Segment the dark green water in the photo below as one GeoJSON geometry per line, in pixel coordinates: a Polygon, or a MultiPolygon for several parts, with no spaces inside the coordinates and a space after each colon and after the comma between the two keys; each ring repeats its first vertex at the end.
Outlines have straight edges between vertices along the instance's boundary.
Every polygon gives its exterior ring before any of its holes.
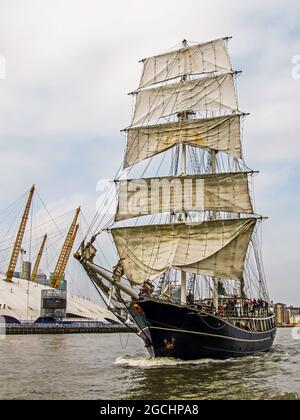
{"type": "Polygon", "coordinates": [[[135,336],[117,335],[9,336],[0,341],[0,374],[1,380],[0,399],[177,399],[300,399],[300,341],[295,339],[300,336],[290,329],[279,330],[274,348],[271,353],[236,360],[220,361],[205,360],[189,363],[169,359],[149,360],[140,340],[135,336]],[[125,345],[128,338],[127,347],[123,350],[120,341],[125,345]]]}

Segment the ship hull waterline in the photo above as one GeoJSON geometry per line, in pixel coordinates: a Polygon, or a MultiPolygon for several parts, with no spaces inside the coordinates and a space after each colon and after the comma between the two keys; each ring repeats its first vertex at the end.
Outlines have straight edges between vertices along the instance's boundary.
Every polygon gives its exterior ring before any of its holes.
{"type": "Polygon", "coordinates": [[[276,335],[276,326],[264,332],[252,332],[236,327],[226,319],[184,306],[148,298],[131,303],[129,310],[140,331],[140,335],[144,340],[148,351],[151,357],[160,358],[174,358],[184,360],[215,359],[223,359],[243,357],[270,351],[276,335]]]}

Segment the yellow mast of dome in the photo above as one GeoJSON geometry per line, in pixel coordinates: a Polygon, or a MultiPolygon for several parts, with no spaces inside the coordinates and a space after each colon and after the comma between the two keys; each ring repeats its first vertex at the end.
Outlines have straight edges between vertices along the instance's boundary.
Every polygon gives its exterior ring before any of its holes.
{"type": "Polygon", "coordinates": [[[31,281],[34,282],[36,281],[36,277],[37,277],[38,270],[40,263],[44,250],[47,238],[47,234],[46,234],[43,239],[38,255],[33,269],[31,277],[31,281]]]}
{"type": "Polygon", "coordinates": [[[23,240],[28,219],[34,192],[35,190],[35,186],[34,184],[30,190],[29,195],[20,224],[17,235],[14,245],[9,264],[5,280],[11,283],[20,252],[23,240]]]}
{"type": "Polygon", "coordinates": [[[76,211],[74,218],[71,225],[64,243],[60,254],[50,283],[50,287],[55,288],[59,288],[70,256],[74,243],[77,233],[79,226],[77,223],[80,211],[80,206],[76,211]]]}

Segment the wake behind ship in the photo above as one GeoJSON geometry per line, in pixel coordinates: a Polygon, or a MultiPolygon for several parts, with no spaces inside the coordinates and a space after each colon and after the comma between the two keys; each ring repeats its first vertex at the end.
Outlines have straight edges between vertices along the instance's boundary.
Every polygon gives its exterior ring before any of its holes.
{"type": "Polygon", "coordinates": [[[261,256],[261,226],[265,218],[257,214],[253,206],[253,178],[257,173],[246,166],[242,150],[242,127],[246,114],[239,110],[236,92],[236,78],[241,73],[233,70],[228,51],[228,37],[201,44],[191,44],[184,40],[178,49],[142,60],[143,70],[139,86],[132,94],[135,104],[131,126],[125,130],[127,145],[122,167],[128,175],[139,172],[142,176],[124,179],[123,171],[119,171],[115,179],[116,191],[111,186],[103,202],[111,202],[117,192],[118,201],[114,220],[99,211],[88,232],[95,231],[90,240],[83,242],[75,257],[79,260],[111,311],[124,323],[133,320],[152,357],[171,357],[185,359],[238,357],[271,350],[276,333],[275,316],[270,301],[261,256]],[[95,262],[97,250],[96,241],[107,232],[112,236],[119,259],[111,272],[95,262]]]}

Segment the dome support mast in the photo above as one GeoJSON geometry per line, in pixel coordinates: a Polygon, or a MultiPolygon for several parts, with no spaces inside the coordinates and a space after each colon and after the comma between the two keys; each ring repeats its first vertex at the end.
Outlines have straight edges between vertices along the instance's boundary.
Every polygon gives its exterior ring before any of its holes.
{"type": "Polygon", "coordinates": [[[32,272],[31,279],[32,282],[35,282],[37,277],[39,267],[44,250],[47,239],[47,234],[46,234],[43,239],[38,255],[32,272]]]}
{"type": "Polygon", "coordinates": [[[30,190],[29,195],[20,224],[16,239],[14,245],[5,280],[10,283],[12,280],[17,263],[21,249],[22,243],[24,236],[31,206],[34,192],[35,190],[34,184],[30,190]]]}
{"type": "Polygon", "coordinates": [[[66,267],[72,250],[77,233],[79,226],[77,223],[80,211],[80,206],[76,211],[75,215],[69,230],[59,257],[55,268],[53,276],[50,283],[50,287],[57,288],[57,290],[60,286],[66,267]]]}

